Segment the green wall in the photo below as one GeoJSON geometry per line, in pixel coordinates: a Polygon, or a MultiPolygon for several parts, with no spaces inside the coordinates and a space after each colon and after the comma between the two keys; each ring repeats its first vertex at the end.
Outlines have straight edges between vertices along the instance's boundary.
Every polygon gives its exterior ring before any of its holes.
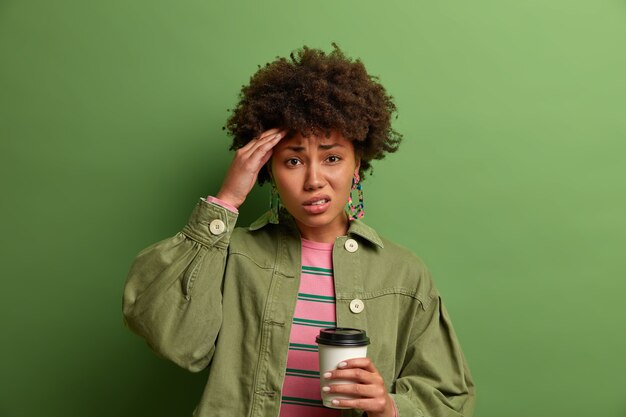
{"type": "MultiPolygon", "coordinates": [[[[199,398],[207,374],[190,374],[154,356],[143,341],[122,327],[121,296],[126,273],[135,254],[148,244],[179,231],[198,197],[216,191],[229,161],[228,140],[221,128],[240,88],[257,67],[304,44],[329,50],[334,40],[349,54],[363,59],[371,73],[379,75],[400,107],[396,128],[406,136],[400,151],[375,165],[375,173],[365,184],[367,220],[387,237],[413,249],[427,262],[446,301],[478,386],[478,417],[576,416],[626,416],[626,326],[624,252],[626,245],[626,4],[623,0],[331,1],[116,1],[4,1],[0,1],[0,150],[2,261],[0,416],[189,416],[199,398]]],[[[267,205],[266,189],[255,190],[242,212],[240,225],[248,223],[267,205]]]]}

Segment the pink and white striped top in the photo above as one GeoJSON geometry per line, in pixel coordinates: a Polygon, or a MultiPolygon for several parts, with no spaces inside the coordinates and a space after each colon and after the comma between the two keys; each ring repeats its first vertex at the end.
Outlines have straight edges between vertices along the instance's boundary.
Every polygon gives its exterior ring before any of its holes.
{"type": "Polygon", "coordinates": [[[292,324],[286,370],[281,399],[280,417],[322,417],[339,416],[341,411],[323,407],[321,398],[319,377],[318,349],[315,339],[321,328],[336,327],[335,298],[332,259],[332,243],[320,243],[302,239],[302,261],[301,280],[292,324]]]}

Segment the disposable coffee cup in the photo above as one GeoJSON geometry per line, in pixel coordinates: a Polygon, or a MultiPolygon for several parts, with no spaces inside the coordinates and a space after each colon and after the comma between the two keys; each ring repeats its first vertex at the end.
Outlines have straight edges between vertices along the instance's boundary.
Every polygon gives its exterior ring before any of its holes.
{"type": "MultiPolygon", "coordinates": [[[[365,358],[367,353],[367,347],[370,342],[364,330],[349,328],[329,328],[320,330],[319,336],[316,339],[319,349],[320,391],[322,387],[337,384],[354,384],[354,381],[344,380],[327,380],[322,376],[326,372],[335,370],[340,362],[355,358],[365,358]]],[[[332,394],[321,391],[321,395],[324,406],[337,409],[344,409],[349,407],[339,407],[332,404],[332,399],[350,399],[355,397],[343,394],[332,394]]]]}

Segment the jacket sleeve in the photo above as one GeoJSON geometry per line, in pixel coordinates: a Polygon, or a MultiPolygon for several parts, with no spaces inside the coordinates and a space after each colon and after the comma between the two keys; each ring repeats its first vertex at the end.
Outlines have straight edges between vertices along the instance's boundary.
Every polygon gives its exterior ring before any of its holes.
{"type": "Polygon", "coordinates": [[[397,408],[399,417],[456,417],[473,415],[475,396],[474,384],[465,359],[446,310],[434,288],[429,303],[419,308],[412,327],[405,361],[391,393],[397,408]]]}
{"type": "Polygon", "coordinates": [[[193,372],[200,371],[210,363],[214,350],[214,345],[222,323],[222,284],[229,242],[237,218],[236,214],[215,203],[209,203],[202,199],[196,206],[187,224],[182,231],[141,251],[133,262],[126,283],[123,298],[124,321],[130,329],[145,339],[151,348],[159,355],[193,372]]]}

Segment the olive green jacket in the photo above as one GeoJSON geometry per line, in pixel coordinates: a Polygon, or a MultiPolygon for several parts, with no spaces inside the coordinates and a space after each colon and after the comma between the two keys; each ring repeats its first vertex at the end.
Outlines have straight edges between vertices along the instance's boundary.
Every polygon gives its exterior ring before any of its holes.
{"type": "MultiPolygon", "coordinates": [[[[292,321],[299,286],[301,266],[301,239],[291,217],[284,217],[279,224],[270,224],[267,213],[248,228],[235,228],[237,214],[201,199],[181,233],[146,248],[136,258],[128,276],[123,299],[123,311],[127,325],[146,340],[156,353],[191,371],[199,371],[210,365],[208,382],[194,415],[198,417],[278,417],[292,321]]],[[[357,220],[351,222],[347,236],[337,237],[333,249],[333,268],[335,284],[337,326],[365,329],[371,340],[368,354],[386,382],[400,417],[419,416],[471,416],[474,404],[474,384],[447,313],[425,267],[420,260],[407,250],[379,237],[373,229],[357,220]],[[362,300],[364,309],[349,308],[352,300],[362,300]]],[[[342,416],[359,416],[363,412],[345,409],[342,416]]]]}

